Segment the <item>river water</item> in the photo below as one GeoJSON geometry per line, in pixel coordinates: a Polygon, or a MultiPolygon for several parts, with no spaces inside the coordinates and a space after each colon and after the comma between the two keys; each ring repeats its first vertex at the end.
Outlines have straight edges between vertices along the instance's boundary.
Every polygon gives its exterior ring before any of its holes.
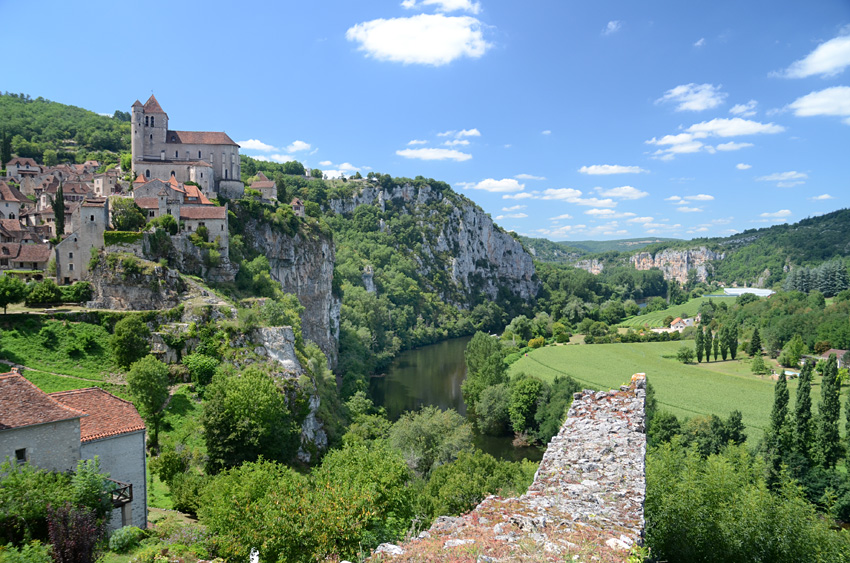
{"type": "MultiPolygon", "coordinates": [[[[416,410],[425,405],[433,405],[445,410],[451,408],[465,416],[466,410],[461,391],[461,384],[466,376],[466,367],[464,359],[464,350],[471,337],[461,337],[401,353],[390,365],[385,376],[372,378],[370,382],[370,394],[374,404],[384,407],[390,420],[395,421],[406,411],[416,410]]],[[[492,437],[475,433],[475,446],[497,458],[513,461],[524,459],[540,461],[544,449],[535,447],[516,448],[511,445],[512,437],[492,437]]]]}

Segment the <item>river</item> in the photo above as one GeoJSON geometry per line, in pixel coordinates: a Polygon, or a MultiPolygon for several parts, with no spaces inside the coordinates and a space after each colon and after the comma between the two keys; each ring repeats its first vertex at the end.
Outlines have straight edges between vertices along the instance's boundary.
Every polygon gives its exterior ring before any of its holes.
{"type": "MultiPolygon", "coordinates": [[[[461,391],[461,384],[466,376],[466,367],[464,359],[464,350],[471,337],[461,337],[401,353],[390,365],[385,376],[372,378],[370,382],[370,395],[375,404],[384,407],[390,420],[395,421],[406,411],[416,410],[425,405],[433,405],[443,409],[453,409],[463,415],[467,414],[461,391]]],[[[516,448],[511,445],[512,437],[494,437],[481,435],[476,432],[474,438],[476,446],[497,458],[513,461],[524,459],[540,461],[544,449],[535,447],[516,448]]]]}

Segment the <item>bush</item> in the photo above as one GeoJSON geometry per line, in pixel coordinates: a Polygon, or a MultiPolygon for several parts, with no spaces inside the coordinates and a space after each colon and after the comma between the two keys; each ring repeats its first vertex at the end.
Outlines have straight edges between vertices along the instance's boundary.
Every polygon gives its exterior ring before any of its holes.
{"type": "Polygon", "coordinates": [[[179,226],[176,219],[171,215],[167,214],[153,219],[149,222],[149,225],[154,227],[163,229],[169,234],[173,236],[177,234],[179,229],[179,226]]]}
{"type": "Polygon", "coordinates": [[[692,363],[695,357],[695,353],[693,349],[687,346],[681,346],[677,352],[676,357],[678,361],[685,364],[692,363]]]}
{"type": "Polygon", "coordinates": [[[138,546],[141,539],[145,538],[145,532],[138,527],[130,526],[125,526],[115,531],[109,539],[109,549],[114,552],[119,553],[124,553],[138,546]]]}
{"type": "Polygon", "coordinates": [[[62,291],[53,280],[48,278],[32,284],[25,301],[27,306],[59,303],[63,301],[62,296],[62,291]]]}
{"type": "Polygon", "coordinates": [[[475,406],[476,424],[483,434],[494,436],[504,435],[508,432],[510,425],[510,417],[508,409],[510,400],[510,392],[506,384],[498,384],[486,388],[481,392],[479,400],[475,406]]]}
{"type": "Polygon", "coordinates": [[[216,359],[201,353],[195,353],[187,355],[183,358],[182,362],[188,370],[191,377],[191,381],[197,386],[206,386],[211,382],[220,362],[216,359]]]}
{"type": "Polygon", "coordinates": [[[72,285],[61,288],[63,302],[67,302],[80,303],[92,300],[93,292],[91,283],[84,281],[80,281],[72,284],[72,285]]]}
{"type": "Polygon", "coordinates": [[[36,540],[17,548],[11,543],[4,546],[0,544],[0,562],[5,563],[52,563],[49,545],[43,544],[36,540]]]}
{"type": "Polygon", "coordinates": [[[184,473],[179,473],[174,476],[169,484],[175,509],[195,517],[200,506],[201,495],[209,480],[208,477],[195,473],[188,472],[184,473]]]}
{"type": "Polygon", "coordinates": [[[131,315],[123,318],[116,323],[114,331],[110,341],[116,361],[121,366],[126,368],[136,361],[147,355],[150,350],[148,340],[151,331],[138,315],[131,315]]]}
{"type": "Polygon", "coordinates": [[[528,341],[528,347],[535,349],[543,347],[545,345],[545,341],[544,337],[540,336],[540,337],[533,338],[528,341]]]}
{"type": "Polygon", "coordinates": [[[144,234],[139,232],[117,231],[104,231],[104,243],[106,246],[122,244],[133,244],[141,240],[144,234]]]}

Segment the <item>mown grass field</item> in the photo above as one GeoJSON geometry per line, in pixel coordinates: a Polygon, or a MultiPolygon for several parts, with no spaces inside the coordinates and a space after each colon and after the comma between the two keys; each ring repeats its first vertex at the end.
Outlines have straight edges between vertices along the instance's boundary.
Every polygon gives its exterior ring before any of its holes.
{"type": "MultiPolygon", "coordinates": [[[[770,378],[755,376],[750,373],[748,359],[685,365],[675,360],[675,353],[682,346],[693,346],[693,341],[674,342],[551,346],[532,351],[508,368],[511,375],[521,372],[549,381],[560,375],[568,375],[590,388],[605,390],[615,388],[629,381],[633,373],[644,372],[655,390],[659,406],[681,417],[715,414],[725,419],[733,409],[741,411],[751,444],[761,438],[768,424],[773,401],[775,383],[770,378]]],[[[820,380],[817,376],[812,391],[813,411],[819,400],[820,380]]],[[[796,391],[796,379],[789,382],[792,407],[796,391]]]]}
{"type": "Polygon", "coordinates": [[[700,305],[710,299],[716,303],[725,302],[730,305],[735,301],[736,297],[702,297],[691,300],[681,305],[672,306],[662,311],[657,311],[628,318],[621,322],[618,326],[657,328],[662,327],[664,319],[668,316],[672,316],[673,318],[686,316],[691,317],[695,316],[699,309],[700,305]]]}

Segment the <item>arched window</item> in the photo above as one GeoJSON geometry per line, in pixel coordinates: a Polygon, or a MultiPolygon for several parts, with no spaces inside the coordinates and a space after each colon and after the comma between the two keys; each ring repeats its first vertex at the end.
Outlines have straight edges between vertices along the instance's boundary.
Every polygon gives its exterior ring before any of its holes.
{"type": "Polygon", "coordinates": [[[145,173],[145,177],[148,178],[150,178],[150,170],[148,169],[146,169],[145,173]]]}
{"type": "Polygon", "coordinates": [[[15,219],[15,215],[14,213],[10,213],[9,215],[9,219],[15,219]]]}
{"type": "Polygon", "coordinates": [[[178,157],[178,152],[176,149],[175,154],[175,159],[179,158],[178,157]]]}
{"type": "Polygon", "coordinates": [[[202,158],[200,149],[198,152],[198,159],[200,160],[202,158]]]}
{"type": "Polygon", "coordinates": [[[172,170],[171,173],[171,177],[175,177],[176,176],[175,171],[172,170]]]}
{"type": "Polygon", "coordinates": [[[149,124],[149,116],[145,116],[145,126],[148,126],[149,124]]]}
{"type": "Polygon", "coordinates": [[[150,125],[153,126],[155,125],[155,121],[154,123],[155,118],[156,117],[152,116],[150,118],[150,125]]]}
{"type": "Polygon", "coordinates": [[[225,173],[224,175],[226,180],[228,177],[228,171],[229,170],[225,169],[225,173]]]}

